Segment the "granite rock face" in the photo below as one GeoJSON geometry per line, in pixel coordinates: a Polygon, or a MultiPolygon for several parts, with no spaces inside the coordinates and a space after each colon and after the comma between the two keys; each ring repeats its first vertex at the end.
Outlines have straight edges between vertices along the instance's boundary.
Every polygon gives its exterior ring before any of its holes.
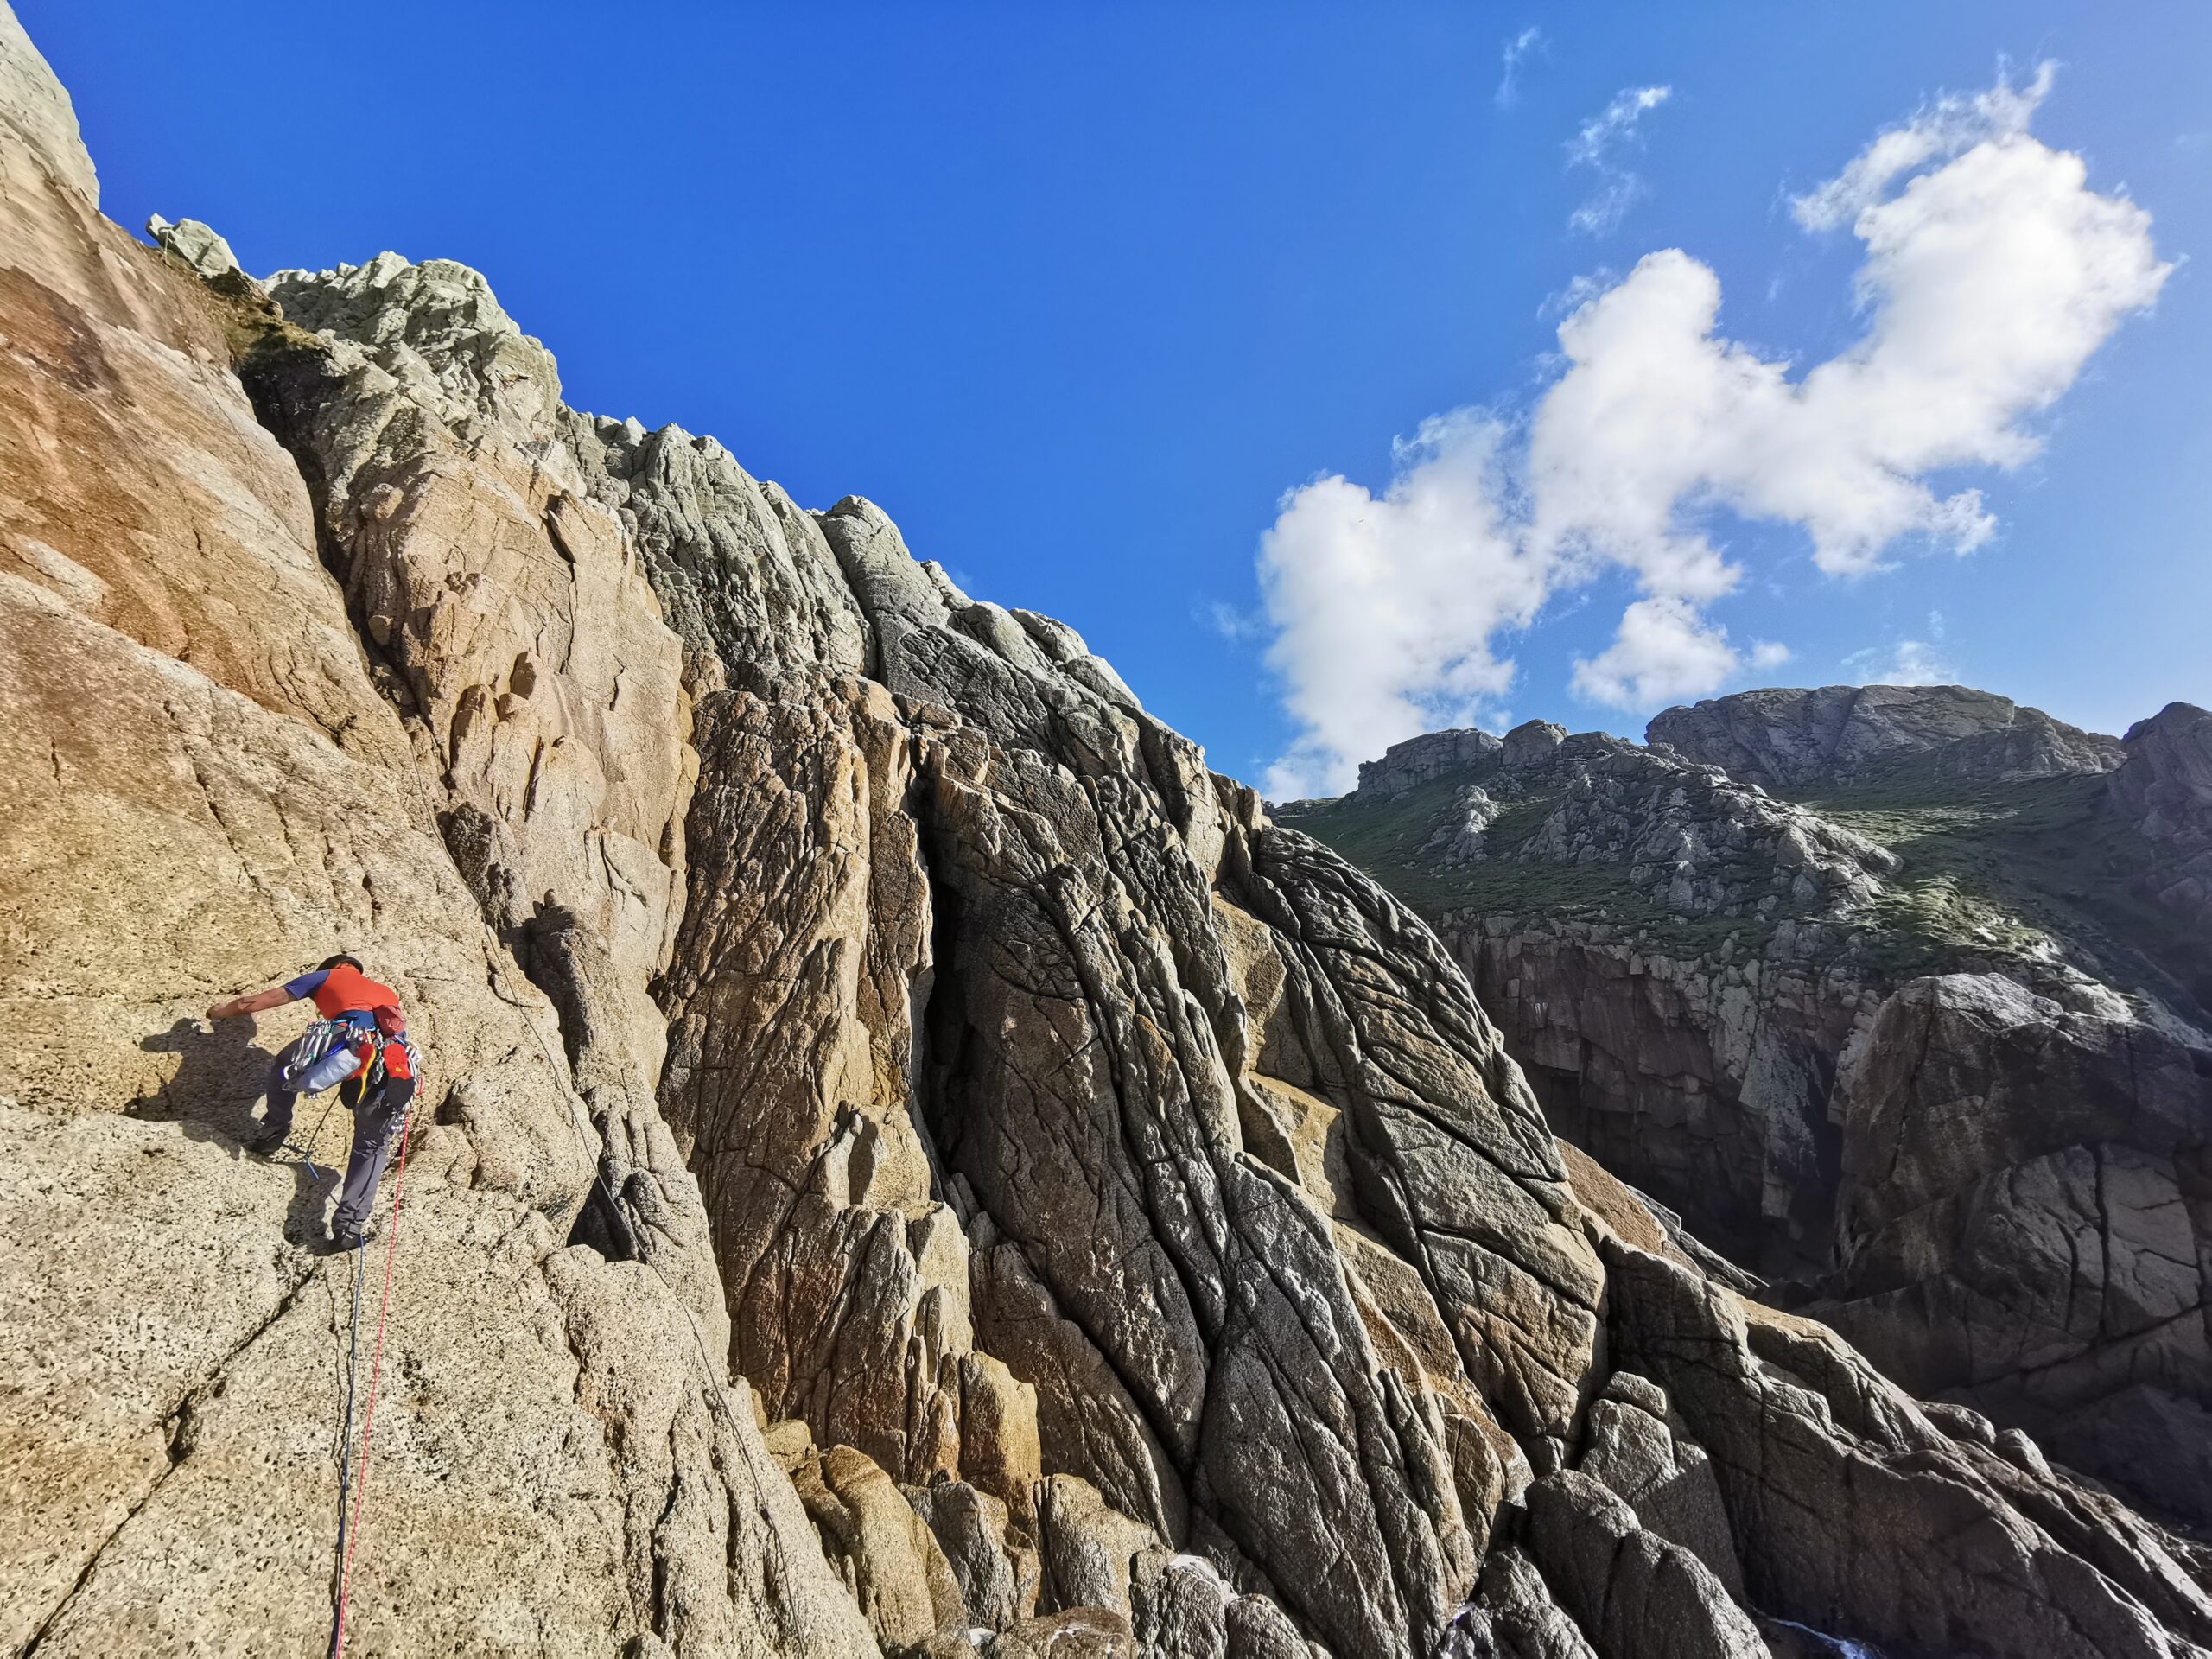
{"type": "Polygon", "coordinates": [[[9,130],[10,172],[22,175],[21,182],[41,175],[67,193],[67,197],[96,211],[99,203],[99,182],[92,158],[85,149],[72,100],[30,41],[10,9],[0,10],[0,126],[9,130]]]}
{"type": "Polygon", "coordinates": [[[1826,1252],[1835,1150],[1825,1105],[1837,1054],[1876,994],[1843,994],[1835,945],[1901,868],[1896,854],[1814,813],[1669,753],[1532,721],[1485,749],[1450,733],[1397,746],[1393,774],[1421,781],[1358,792],[1309,819],[1319,835],[1365,812],[1403,810],[1421,790],[1433,798],[1433,823],[1406,836],[1409,869],[1433,874],[1441,887],[1474,880],[1510,893],[1510,908],[1461,907],[1441,893],[1425,905],[1510,1038],[1554,1129],[1690,1217],[1698,1230],[1747,1261],[1782,1271],[1826,1252]],[[1696,959],[1630,943],[1622,924],[1641,912],[1680,919],[1700,941],[1696,959]],[[1563,881],[1562,896],[1596,895],[1591,920],[1543,901],[1563,881]]]}
{"type": "Polygon", "coordinates": [[[1869,685],[1753,690],[1668,710],[1655,717],[1646,731],[1649,743],[1668,746],[1691,760],[1722,767],[1733,778],[1779,792],[1859,780],[1909,761],[1953,778],[2018,779],[2112,771],[2124,757],[2116,740],[2083,731],[1993,694],[1960,686],[1869,685]]]}
{"type": "MultiPolygon", "coordinates": [[[[296,1156],[257,1163],[239,1152],[268,1055],[299,1028],[297,1009],[203,1029],[204,1006],[351,948],[404,994],[431,1067],[407,1163],[404,1241],[378,1417],[369,1551],[357,1563],[355,1640],[367,1650],[767,1651],[874,1652],[875,1644],[760,1442],[747,1392],[692,1324],[721,1305],[696,1186],[642,1090],[624,1127],[664,1216],[650,1268],[569,1242],[605,1152],[562,1016],[490,925],[440,832],[450,802],[499,798],[481,767],[450,774],[414,703],[388,696],[320,551],[318,503],[233,372],[239,315],[195,275],[99,219],[60,92],[0,8],[9,132],[0,145],[0,283],[9,292],[0,384],[0,769],[13,805],[0,860],[0,1340],[11,1383],[0,1404],[0,1646],[50,1655],[308,1649],[327,1642],[350,1262],[315,1248],[327,1188],[296,1156]]],[[[680,804],[664,772],[657,804],[563,804],[567,832],[611,836],[680,804]]],[[[418,617],[395,615],[388,642],[423,665],[426,695],[461,694],[418,617]]],[[[649,1021],[649,959],[632,956],[605,985],[609,1004],[649,1021]]],[[[306,1104],[298,1135],[326,1177],[346,1132],[306,1104]]],[[[615,764],[603,725],[564,729],[587,776],[615,764]]]]}
{"type": "MultiPolygon", "coordinates": [[[[305,1164],[241,1157],[259,1071],[298,1013],[200,1032],[196,1008],[349,946],[403,991],[429,1063],[414,1135],[353,1639],[372,1650],[1308,1659],[1319,1655],[1757,1653],[1766,1617],[1923,1652],[2059,1652],[2069,1630],[2117,1654],[2194,1654],[2212,1635],[2199,1560],[2145,1521],[2054,1472],[2024,1437],[1960,1443],[1820,1327],[1749,1307],[1680,1226],[1559,1141],[1452,950],[1404,902],[1218,775],[1063,623],[971,600],[861,497],[808,513],[708,440],[568,410],[553,360],[466,267],[396,257],[250,282],[185,226],[139,245],[96,217],[60,95],[9,20],[0,40],[0,276],[11,295],[0,370],[0,772],[18,804],[0,851],[0,1627],[10,1651],[188,1653],[314,1646],[327,1630],[347,1263],[315,1252],[323,1190],[305,1164]]],[[[1849,912],[1887,878],[1879,849],[1701,768],[1526,728],[1484,753],[1516,779],[1561,779],[1526,868],[1636,869],[1621,891],[1735,926],[1788,904],[1849,912]],[[1691,842],[1664,810],[1680,798],[1710,819],[1691,842]],[[1683,880],[1713,847],[1738,866],[1683,880]]],[[[1498,783],[1492,837],[1543,794],[1498,783]]]]}
{"type": "Polygon", "coordinates": [[[683,642],[687,679],[695,696],[726,687],[734,674],[747,677],[739,688],[766,694],[779,677],[810,668],[864,673],[874,644],[869,624],[844,579],[820,524],[773,484],[757,481],[712,437],[696,438],[673,425],[649,433],[636,423],[590,418],[563,411],[563,435],[594,499],[619,515],[660,601],[665,620],[683,642]]]}
{"type": "Polygon", "coordinates": [[[1820,1325],[1759,1306],[1662,1258],[1615,1246],[1607,1251],[1615,1307],[1611,1330],[1618,1363],[1661,1386],[1688,1431],[1708,1454],[1735,1530],[1747,1593],[1754,1604],[1796,1624],[1871,1643],[1887,1654],[2194,1654],[2212,1638],[2202,1564],[2098,1490],[2054,1471],[2024,1436],[2001,1437],[1994,1446],[1950,1433],[1820,1325]]]}

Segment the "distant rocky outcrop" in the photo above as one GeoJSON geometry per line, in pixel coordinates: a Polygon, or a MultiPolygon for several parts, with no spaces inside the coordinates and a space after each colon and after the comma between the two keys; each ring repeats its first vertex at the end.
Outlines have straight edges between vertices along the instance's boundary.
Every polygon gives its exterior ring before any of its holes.
{"type": "Polygon", "coordinates": [[[1768,1271],[1788,1272],[1826,1257],[1836,1141],[1825,1108],[1835,1058],[1859,1011],[1854,999],[1838,1010],[1831,963],[1900,861],[1871,840],[1673,753],[1533,721],[1484,747],[1452,733],[1399,745],[1381,784],[1289,820],[1352,852],[1369,846],[1376,874],[1398,880],[1438,923],[1504,1027],[1555,1129],[1687,1215],[1704,1236],[1768,1271]],[[1361,841],[1357,827],[1379,817],[1403,818],[1408,827],[1386,849],[1361,841]],[[1685,936],[1674,948],[1637,938],[1640,918],[1685,936]]]}
{"type": "Polygon", "coordinates": [[[1986,779],[2035,778],[2113,770],[2123,758],[2116,740],[2081,730],[2001,696],[1957,685],[1878,685],[1752,690],[1667,710],[1649,723],[1647,740],[1777,793],[1793,793],[1859,781],[1910,761],[1931,776],[1986,779]]]}
{"type": "Polygon", "coordinates": [[[2212,713],[2188,703],[2174,702],[2157,715],[2132,727],[2124,740],[2126,760],[2110,780],[2112,808],[2131,823],[2155,851],[2140,884],[2150,898],[2212,937],[2212,713]]]}
{"type": "MultiPolygon", "coordinates": [[[[98,217],[62,94],[0,6],[0,776],[14,804],[0,851],[0,1645],[43,1656],[313,1649],[328,1632],[351,1263],[317,1247],[325,1188],[305,1162],[243,1156],[257,1084],[299,1011],[202,1030],[207,1002],[350,947],[402,991],[425,1053],[353,1613],[361,1651],[1280,1659],[1456,1653],[1749,1654],[1792,1624],[1920,1654],[2190,1656],[2212,1648],[2212,1596],[2193,1547],[1966,1414],[1917,1405],[1825,1326],[1760,1307],[1680,1224],[1558,1139],[1452,947],[1387,888],[1217,773],[1063,623],[970,599],[862,497],[805,512],[711,441],[567,409],[554,360],[465,266],[395,256],[252,281],[188,220],[139,244],[98,217]]],[[[1721,929],[1850,924],[1891,877],[1876,842],[1680,760],[1527,729],[1498,745],[1493,815],[1467,861],[1721,929]]],[[[343,1135],[302,1115],[301,1138],[327,1163],[343,1135]]]]}
{"type": "Polygon", "coordinates": [[[1734,733],[1760,755],[1786,754],[1818,808],[1788,804],[1665,743],[1648,748],[1533,723],[1489,745],[1457,732],[1400,744],[1351,797],[1302,806],[1292,820],[1344,849],[1416,903],[1454,946],[1555,1128],[1723,1249],[1822,1312],[1904,1382],[2064,1446],[2063,1455],[2177,1514],[2212,1523],[2212,1471],[2183,1452],[2212,1396],[2199,1262],[2212,1229],[2199,1171],[2212,1118],[2212,1024],[2192,859],[2202,856],[2202,717],[2179,705],[2131,734],[2128,763],[2107,773],[2101,751],[2042,775],[1983,741],[2050,731],[1999,699],[1905,687],[1893,701],[1848,693],[1853,713],[1813,750],[1790,750],[1810,710],[1834,715],[1845,693],[1755,693],[1660,716],[1653,733],[1734,733]],[[2172,1260],[2153,1291],[2129,1265],[2172,1260]],[[1942,1127],[1901,1141],[1902,1123],[1942,1127]]]}
{"type": "Polygon", "coordinates": [[[1424,734],[1391,747],[1380,760],[1359,766],[1359,790],[1371,796],[1389,797],[1447,775],[1481,769],[1497,759],[1503,747],[1500,738],[1477,728],[1459,728],[1424,734]]]}

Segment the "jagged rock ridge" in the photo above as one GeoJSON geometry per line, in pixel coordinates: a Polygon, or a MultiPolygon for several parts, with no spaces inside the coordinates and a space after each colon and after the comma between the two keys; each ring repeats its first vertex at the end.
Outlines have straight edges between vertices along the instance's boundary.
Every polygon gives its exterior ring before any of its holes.
{"type": "Polygon", "coordinates": [[[2122,746],[2113,739],[2088,733],[1993,694],[1956,685],[1876,685],[1754,690],[1665,710],[1649,724],[1649,741],[1672,747],[1689,760],[1721,767],[1743,782],[1784,791],[1856,781],[1915,759],[1929,760],[1942,776],[1992,779],[2027,779],[2113,770],[2123,760],[2122,746]]]}
{"type": "MultiPolygon", "coordinates": [[[[1,862],[8,1373],[39,1385],[0,1397],[0,1626],[18,1651],[214,1650],[321,1641],[326,1622],[340,1278],[296,1242],[316,1214],[305,1172],[236,1155],[262,1050],[194,1032],[194,1007],[349,943],[406,994],[435,1069],[409,1174],[408,1244],[357,1640],[387,1650],[943,1653],[1151,1652],[1181,1659],[1426,1652],[1450,1627],[1470,1650],[1753,1652],[1767,1615],[1919,1652],[2191,1654],[2212,1639],[2212,1608],[2187,1548],[2037,1459],[1925,1414],[1825,1330],[1748,1305],[1631,1193],[1558,1145],[1464,974],[1408,907],[1205,766],[1063,624],[969,601],[864,499],[807,514],[711,442],[565,410],[553,361],[464,267],[395,257],[251,284],[185,225],[156,254],[96,218],[74,151],[50,158],[62,96],[14,34],[0,253],[13,297],[0,399],[0,671],[5,775],[22,804],[1,862]]],[[[1736,835],[1796,846],[1847,888],[1856,852],[1747,798],[1736,835]]],[[[1568,848],[1605,846],[1602,812],[1565,827],[1568,848]]],[[[1778,890],[1754,880],[1715,899],[1752,911],[1778,890]]]]}

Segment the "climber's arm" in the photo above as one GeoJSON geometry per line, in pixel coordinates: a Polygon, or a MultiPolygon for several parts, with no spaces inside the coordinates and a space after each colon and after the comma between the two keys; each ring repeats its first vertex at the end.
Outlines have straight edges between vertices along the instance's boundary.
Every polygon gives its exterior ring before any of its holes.
{"type": "Polygon", "coordinates": [[[207,1008],[207,1018],[214,1020],[255,1014],[283,1006],[296,999],[296,994],[287,985],[278,985],[251,995],[218,1002],[207,1008]]]}

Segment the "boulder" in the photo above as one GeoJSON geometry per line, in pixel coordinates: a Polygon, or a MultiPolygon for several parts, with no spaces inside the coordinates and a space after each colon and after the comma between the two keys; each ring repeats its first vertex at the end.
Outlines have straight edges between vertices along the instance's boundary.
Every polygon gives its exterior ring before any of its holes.
{"type": "Polygon", "coordinates": [[[1750,1618],[1733,1605],[1725,1588],[1690,1551],[1638,1526],[1635,1513],[1596,1479],[1565,1470],[1538,1481],[1529,1492],[1529,1551],[1566,1608],[1589,1635],[1600,1659],[1695,1656],[1697,1659],[1765,1659],[1765,1647],[1750,1618]]]}
{"type": "Polygon", "coordinates": [[[882,1644],[895,1650],[920,1643],[941,1629],[963,1627],[966,1619],[963,1588],[928,1523],[886,1472],[862,1452],[840,1445],[809,1459],[793,1471],[793,1482],[828,1554],[882,1644]]]}

